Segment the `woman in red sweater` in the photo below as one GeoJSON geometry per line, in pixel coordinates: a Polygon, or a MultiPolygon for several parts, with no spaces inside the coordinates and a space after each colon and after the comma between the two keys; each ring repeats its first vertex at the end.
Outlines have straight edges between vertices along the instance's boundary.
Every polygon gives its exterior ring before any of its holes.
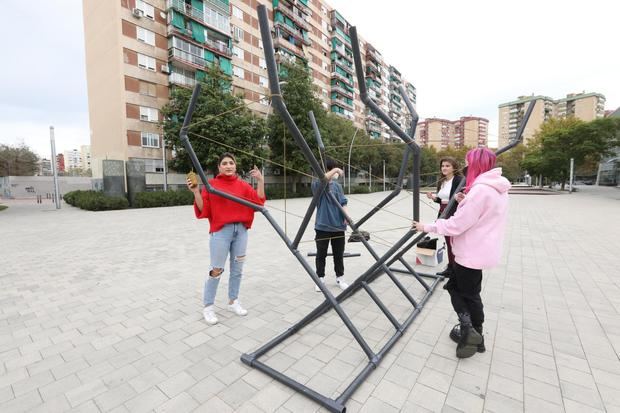
{"type": "MultiPolygon", "coordinates": [[[[211,262],[209,274],[204,286],[203,302],[204,306],[203,315],[206,322],[212,325],[218,322],[214,306],[214,302],[221,275],[224,271],[225,261],[230,254],[230,269],[228,294],[229,298],[228,309],[241,317],[248,313],[241,305],[238,300],[243,267],[245,259],[247,243],[247,230],[251,228],[255,210],[215,194],[208,193],[203,187],[202,193],[197,185],[193,188],[188,178],[188,187],[194,194],[194,208],[197,219],[208,218],[210,225],[210,258],[211,262]]],[[[251,176],[257,180],[257,190],[253,189],[248,183],[239,178],[236,172],[236,159],[231,153],[224,153],[219,157],[218,164],[219,174],[208,182],[212,187],[219,190],[260,205],[265,204],[264,178],[256,166],[250,171],[251,176]]]]}

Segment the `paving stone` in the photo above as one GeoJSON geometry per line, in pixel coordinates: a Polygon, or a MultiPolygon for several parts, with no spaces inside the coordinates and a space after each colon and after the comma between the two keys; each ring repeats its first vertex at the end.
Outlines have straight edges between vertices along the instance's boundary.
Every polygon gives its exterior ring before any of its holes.
{"type": "MultiPolygon", "coordinates": [[[[240,362],[240,353],[253,351],[308,313],[322,300],[295,260],[261,217],[256,217],[247,253],[253,259],[243,283],[242,300],[251,312],[241,319],[224,311],[228,279],[224,278],[216,302],[222,323],[208,327],[201,318],[201,293],[208,256],[196,260],[187,242],[200,248],[209,246],[202,235],[209,223],[195,221],[190,206],[90,213],[68,207],[43,213],[34,207],[14,205],[4,211],[3,234],[13,241],[3,247],[3,274],[0,283],[0,379],[0,410],[112,412],[123,413],[143,410],[248,411],[310,412],[323,411],[317,404],[240,362]],[[57,226],[73,228],[72,237],[49,240],[57,226]],[[152,222],[175,222],[175,226],[159,226],[159,237],[151,237],[152,222]]],[[[348,411],[480,411],[498,412],[549,411],[619,411],[620,292],[609,269],[620,266],[618,233],[606,220],[617,213],[617,189],[610,198],[595,196],[606,188],[585,188],[576,194],[544,197],[511,195],[510,221],[501,265],[484,273],[482,294],[486,311],[485,337],[488,352],[457,361],[448,333],[456,321],[447,293],[439,288],[407,331],[347,403],[348,411]],[[564,225],[579,215],[586,224],[564,225]]],[[[369,360],[332,310],[260,359],[331,398],[337,396],[369,360]]],[[[378,350],[394,331],[367,295],[358,294],[343,305],[372,348],[378,350]]],[[[383,275],[371,287],[400,319],[412,309],[383,275]]],[[[361,216],[385,193],[353,196],[349,205],[354,216],[361,216]]],[[[367,224],[370,231],[401,225],[398,217],[382,211],[367,224]]],[[[347,262],[347,274],[358,274],[367,269],[373,258],[361,247],[362,257],[347,262]]],[[[410,213],[407,193],[386,207],[403,216],[410,213]]],[[[303,214],[309,199],[288,200],[288,210],[303,214]]],[[[418,297],[424,291],[412,277],[398,278],[418,297]]],[[[435,210],[421,208],[422,220],[434,220],[435,210]]],[[[393,243],[402,234],[388,231],[379,236],[393,243]]],[[[327,287],[338,293],[331,277],[327,287]]],[[[282,207],[282,201],[269,201],[273,206],[282,207]]],[[[308,250],[314,245],[308,233],[308,250]]]]}

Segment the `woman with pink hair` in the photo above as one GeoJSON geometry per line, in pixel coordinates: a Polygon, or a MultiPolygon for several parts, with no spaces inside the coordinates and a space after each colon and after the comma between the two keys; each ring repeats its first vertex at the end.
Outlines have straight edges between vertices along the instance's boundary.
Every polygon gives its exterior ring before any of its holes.
{"type": "Polygon", "coordinates": [[[497,265],[500,260],[508,209],[508,191],[511,185],[507,179],[503,177],[501,168],[495,168],[496,155],[486,147],[469,150],[466,156],[467,167],[465,195],[459,203],[456,213],[450,219],[438,219],[433,225],[414,222],[412,228],[422,232],[435,233],[452,237],[452,248],[455,258],[455,274],[446,285],[453,307],[459,318],[460,323],[455,326],[450,333],[450,337],[457,342],[456,354],[457,358],[466,358],[485,350],[482,328],[484,320],[483,306],[480,294],[483,270],[497,265]]]}

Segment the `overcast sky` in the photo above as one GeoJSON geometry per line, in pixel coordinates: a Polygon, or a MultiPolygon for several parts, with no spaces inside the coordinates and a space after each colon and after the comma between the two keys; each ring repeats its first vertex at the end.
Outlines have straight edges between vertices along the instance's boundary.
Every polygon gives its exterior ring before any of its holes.
{"type": "MultiPolygon", "coordinates": [[[[524,0],[517,2],[482,0],[407,1],[403,0],[329,0],[351,24],[358,26],[358,33],[380,50],[386,60],[397,67],[418,90],[418,111],[421,117],[439,117],[453,119],[468,115],[481,116],[490,119],[490,139],[496,139],[498,104],[532,93],[560,98],[571,92],[599,92],[607,97],[607,110],[620,107],[620,32],[618,21],[620,2],[612,0],[571,1],[567,0],[524,0]]],[[[74,149],[89,142],[89,132],[81,0],[36,1],[36,8],[29,2],[11,1],[4,4],[5,15],[10,16],[0,27],[0,33],[5,40],[4,52],[5,60],[0,78],[0,143],[15,144],[23,141],[41,156],[49,158],[49,126],[54,125],[56,130],[57,152],[74,149]]]]}

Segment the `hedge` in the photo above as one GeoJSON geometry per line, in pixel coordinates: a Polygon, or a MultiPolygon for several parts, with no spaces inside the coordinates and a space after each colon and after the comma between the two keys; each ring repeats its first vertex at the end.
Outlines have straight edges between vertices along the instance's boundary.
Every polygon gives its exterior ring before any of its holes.
{"type": "Polygon", "coordinates": [[[169,190],[167,191],[143,192],[136,194],[135,203],[136,203],[135,207],[140,208],[165,207],[166,206],[192,205],[194,201],[194,194],[188,190],[169,190]]]}
{"type": "Polygon", "coordinates": [[[66,193],[62,198],[70,205],[83,209],[93,211],[127,209],[129,205],[128,200],[124,197],[116,197],[106,196],[101,192],[89,190],[85,191],[79,190],[66,193]]]}

